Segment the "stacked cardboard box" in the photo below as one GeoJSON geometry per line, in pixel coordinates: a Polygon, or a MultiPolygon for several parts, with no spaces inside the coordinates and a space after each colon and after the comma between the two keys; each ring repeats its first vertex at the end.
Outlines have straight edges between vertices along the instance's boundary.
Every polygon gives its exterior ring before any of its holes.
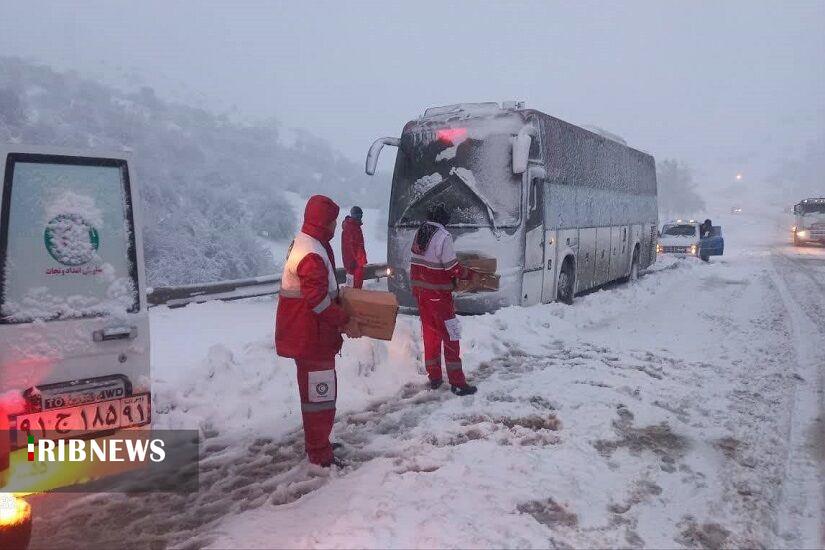
{"type": "Polygon", "coordinates": [[[460,254],[459,259],[460,263],[471,271],[471,278],[468,280],[459,280],[456,284],[456,292],[461,292],[470,293],[495,291],[499,289],[499,282],[500,276],[495,273],[497,269],[497,260],[494,258],[484,257],[477,254],[460,254]]]}
{"type": "Polygon", "coordinates": [[[343,287],[341,291],[341,301],[344,308],[350,315],[358,317],[361,331],[363,335],[372,338],[391,341],[393,335],[399,306],[395,295],[389,292],[381,291],[373,291],[343,287]]]}

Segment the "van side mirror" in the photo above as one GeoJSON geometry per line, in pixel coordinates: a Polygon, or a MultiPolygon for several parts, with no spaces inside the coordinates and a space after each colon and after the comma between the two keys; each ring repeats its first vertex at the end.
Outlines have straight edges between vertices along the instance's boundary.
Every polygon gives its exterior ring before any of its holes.
{"type": "Polygon", "coordinates": [[[514,174],[522,174],[527,170],[530,148],[532,143],[532,139],[535,134],[535,129],[528,125],[523,127],[515,137],[513,141],[513,167],[512,169],[514,174]]]}
{"type": "Polygon", "coordinates": [[[385,145],[400,147],[400,138],[383,137],[375,141],[371,146],[368,152],[365,165],[365,171],[367,175],[374,175],[379,157],[381,151],[385,145]]]}

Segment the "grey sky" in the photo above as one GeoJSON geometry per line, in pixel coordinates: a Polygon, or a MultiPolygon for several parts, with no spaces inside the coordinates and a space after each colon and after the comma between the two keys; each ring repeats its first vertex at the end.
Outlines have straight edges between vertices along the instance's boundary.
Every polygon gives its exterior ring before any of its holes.
{"type": "Polygon", "coordinates": [[[1,0],[0,9],[0,51],[95,76],[135,70],[162,95],[197,95],[210,108],[222,111],[235,106],[242,115],[279,118],[286,126],[303,127],[328,139],[336,148],[360,163],[374,137],[398,134],[405,121],[420,114],[426,106],[466,101],[524,99],[531,106],[578,124],[595,124],[624,136],[631,144],[660,156],[689,160],[707,183],[729,179],[739,170],[755,176],[767,172],[780,157],[793,155],[807,141],[825,134],[825,2],[598,2],[594,3],[430,2],[251,2],[95,1],[53,2],[1,0]]]}

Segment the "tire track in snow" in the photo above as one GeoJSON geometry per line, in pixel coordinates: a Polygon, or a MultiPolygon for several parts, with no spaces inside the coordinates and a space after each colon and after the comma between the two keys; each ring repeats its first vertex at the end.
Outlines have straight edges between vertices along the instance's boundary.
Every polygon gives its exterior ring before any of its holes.
{"type": "Polygon", "coordinates": [[[792,327],[797,368],[793,407],[789,431],[789,446],[781,506],[779,513],[779,537],[787,547],[813,548],[825,546],[825,531],[822,526],[825,515],[825,500],[823,496],[825,473],[821,450],[824,426],[823,405],[823,375],[821,367],[825,362],[822,351],[822,343],[825,339],[825,287],[811,272],[810,268],[798,259],[777,250],[772,257],[773,267],[771,275],[783,301],[792,327]],[[792,274],[803,274],[808,284],[814,287],[814,293],[808,292],[790,278],[792,274]]]}

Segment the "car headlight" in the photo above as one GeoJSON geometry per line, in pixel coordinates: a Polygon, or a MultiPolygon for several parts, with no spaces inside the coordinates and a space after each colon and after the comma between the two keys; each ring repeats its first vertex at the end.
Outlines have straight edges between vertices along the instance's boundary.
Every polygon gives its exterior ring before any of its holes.
{"type": "Polygon", "coordinates": [[[662,252],[663,254],[664,249],[663,245],[659,244],[657,244],[656,249],[657,253],[661,254],[662,252]]]}
{"type": "Polygon", "coordinates": [[[801,231],[797,231],[797,236],[802,237],[807,237],[808,233],[808,231],[804,230],[799,230],[801,231]]]}
{"type": "Polygon", "coordinates": [[[694,255],[696,255],[698,251],[698,246],[694,244],[690,246],[690,253],[694,255]]]}

